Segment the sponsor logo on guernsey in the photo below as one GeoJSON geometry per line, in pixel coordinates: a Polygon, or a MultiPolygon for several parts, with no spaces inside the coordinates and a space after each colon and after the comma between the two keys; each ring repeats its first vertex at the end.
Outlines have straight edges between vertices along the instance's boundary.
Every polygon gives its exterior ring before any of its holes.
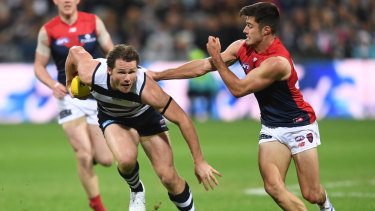
{"type": "Polygon", "coordinates": [[[298,147],[302,147],[305,146],[305,142],[300,142],[298,145],[298,147]]]}
{"type": "Polygon", "coordinates": [[[58,39],[57,39],[55,43],[57,44],[55,45],[62,46],[66,44],[70,42],[68,41],[70,41],[68,37],[62,37],[58,39]]]}
{"type": "Polygon", "coordinates": [[[296,138],[295,136],[295,141],[298,142],[299,142],[305,139],[305,137],[303,136],[297,136],[296,138]]]}
{"type": "Polygon", "coordinates": [[[91,35],[89,34],[85,34],[82,38],[81,34],[79,37],[80,39],[80,43],[85,43],[94,42],[96,41],[96,37],[91,37],[91,35]]]}
{"type": "Polygon", "coordinates": [[[69,29],[69,33],[73,33],[77,31],[77,28],[76,27],[72,27],[70,28],[69,29]]]}
{"type": "Polygon", "coordinates": [[[308,133],[306,136],[309,142],[312,143],[313,141],[313,134],[312,133],[308,133]]]}

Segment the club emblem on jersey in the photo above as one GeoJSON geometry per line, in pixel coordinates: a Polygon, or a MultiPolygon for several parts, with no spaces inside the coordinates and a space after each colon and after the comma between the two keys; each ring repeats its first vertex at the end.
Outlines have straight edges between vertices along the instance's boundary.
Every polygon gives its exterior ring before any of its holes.
{"type": "Polygon", "coordinates": [[[250,71],[250,67],[249,63],[242,63],[242,67],[244,70],[246,74],[250,71]]]}
{"type": "Polygon", "coordinates": [[[313,134],[312,133],[308,133],[306,136],[309,142],[312,143],[313,141],[313,134]]]}
{"type": "Polygon", "coordinates": [[[69,43],[70,39],[67,37],[62,37],[58,39],[57,39],[55,43],[57,44],[55,45],[62,46],[69,43]]]}
{"type": "Polygon", "coordinates": [[[96,37],[92,37],[91,34],[87,34],[83,35],[79,35],[80,44],[81,43],[85,43],[94,42],[96,41],[96,37]]]}

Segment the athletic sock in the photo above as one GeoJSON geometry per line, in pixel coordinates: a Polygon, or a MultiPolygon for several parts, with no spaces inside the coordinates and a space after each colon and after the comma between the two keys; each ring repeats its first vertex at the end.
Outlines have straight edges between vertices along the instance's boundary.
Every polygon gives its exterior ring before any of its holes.
{"type": "Polygon", "coordinates": [[[183,192],[177,195],[174,195],[170,193],[168,193],[170,199],[176,206],[179,210],[184,211],[194,211],[195,209],[192,194],[190,189],[187,183],[185,181],[185,188],[183,192]]]}
{"type": "Polygon", "coordinates": [[[105,209],[103,204],[102,203],[100,195],[98,195],[92,198],[89,198],[90,202],[89,204],[91,208],[95,211],[106,211],[106,209],[105,209]]]}
{"type": "Polygon", "coordinates": [[[320,211],[334,211],[334,209],[330,201],[326,192],[325,193],[325,199],[321,204],[317,204],[318,207],[320,211]]]}
{"type": "Polygon", "coordinates": [[[118,168],[119,175],[120,174],[129,185],[132,192],[142,192],[143,190],[143,188],[139,178],[139,165],[137,161],[136,166],[132,173],[131,173],[127,175],[123,174],[118,168]]]}

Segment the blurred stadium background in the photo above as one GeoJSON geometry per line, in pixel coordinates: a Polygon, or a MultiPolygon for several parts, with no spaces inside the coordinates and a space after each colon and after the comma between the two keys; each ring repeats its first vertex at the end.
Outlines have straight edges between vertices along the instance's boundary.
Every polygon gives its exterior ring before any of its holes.
{"type": "MultiPolygon", "coordinates": [[[[292,55],[299,75],[301,88],[305,98],[314,108],[318,116],[323,144],[320,150],[322,184],[326,185],[337,210],[375,210],[375,169],[373,163],[375,159],[375,53],[375,0],[289,0],[285,1],[273,1],[281,7],[282,21],[278,35],[292,55]]],[[[51,91],[35,78],[33,68],[34,53],[38,31],[43,24],[58,13],[51,0],[0,0],[0,210],[89,210],[75,171],[74,157],[62,131],[55,121],[57,110],[51,91]]],[[[196,183],[187,147],[177,129],[170,124],[176,163],[179,171],[191,184],[198,210],[278,210],[271,199],[263,193],[261,179],[257,167],[257,138],[260,127],[258,103],[252,95],[237,99],[229,93],[216,72],[193,80],[181,80],[161,81],[160,85],[193,117],[200,136],[206,159],[224,175],[217,190],[207,193],[196,183]]],[[[237,15],[240,8],[255,1],[236,0],[139,0],[133,1],[111,0],[81,0],[80,10],[94,13],[102,18],[115,43],[125,43],[133,45],[140,52],[143,66],[153,70],[161,70],[179,65],[191,59],[205,57],[207,53],[205,47],[208,35],[219,36],[224,50],[234,40],[243,38],[243,20],[237,15]]],[[[97,167],[104,201],[109,210],[123,210],[128,200],[128,191],[113,167],[109,169],[97,167]]],[[[174,210],[143,153],[139,156],[143,169],[140,174],[146,184],[149,210],[160,204],[159,210],[174,210]]],[[[298,194],[295,171],[291,169],[288,175],[288,186],[298,194]]],[[[245,77],[241,67],[237,63],[230,68],[238,77],[245,77]]],[[[48,69],[53,76],[57,74],[52,62],[48,69]]],[[[308,205],[311,210],[316,207],[308,205]]]]}

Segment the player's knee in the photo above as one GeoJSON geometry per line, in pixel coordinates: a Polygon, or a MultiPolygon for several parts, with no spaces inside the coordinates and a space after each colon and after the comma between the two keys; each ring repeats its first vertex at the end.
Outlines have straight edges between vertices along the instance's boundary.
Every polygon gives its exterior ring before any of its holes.
{"type": "Polygon", "coordinates": [[[271,196],[274,198],[278,198],[278,197],[284,188],[285,190],[284,184],[280,182],[272,181],[265,181],[264,184],[265,191],[271,196]]]}
{"type": "Polygon", "coordinates": [[[120,169],[122,173],[127,174],[133,173],[132,172],[136,166],[136,161],[137,163],[136,159],[131,159],[123,158],[118,160],[117,159],[118,164],[118,168],[120,169]]]}
{"type": "Polygon", "coordinates": [[[92,159],[93,159],[91,155],[92,154],[84,150],[79,150],[77,151],[76,152],[76,156],[78,164],[79,165],[83,167],[84,168],[88,168],[91,164],[92,166],[92,159]]]}
{"type": "Polygon", "coordinates": [[[170,188],[174,186],[178,181],[178,177],[177,173],[169,171],[166,171],[158,174],[159,178],[163,185],[167,187],[168,188],[170,188]]]}

